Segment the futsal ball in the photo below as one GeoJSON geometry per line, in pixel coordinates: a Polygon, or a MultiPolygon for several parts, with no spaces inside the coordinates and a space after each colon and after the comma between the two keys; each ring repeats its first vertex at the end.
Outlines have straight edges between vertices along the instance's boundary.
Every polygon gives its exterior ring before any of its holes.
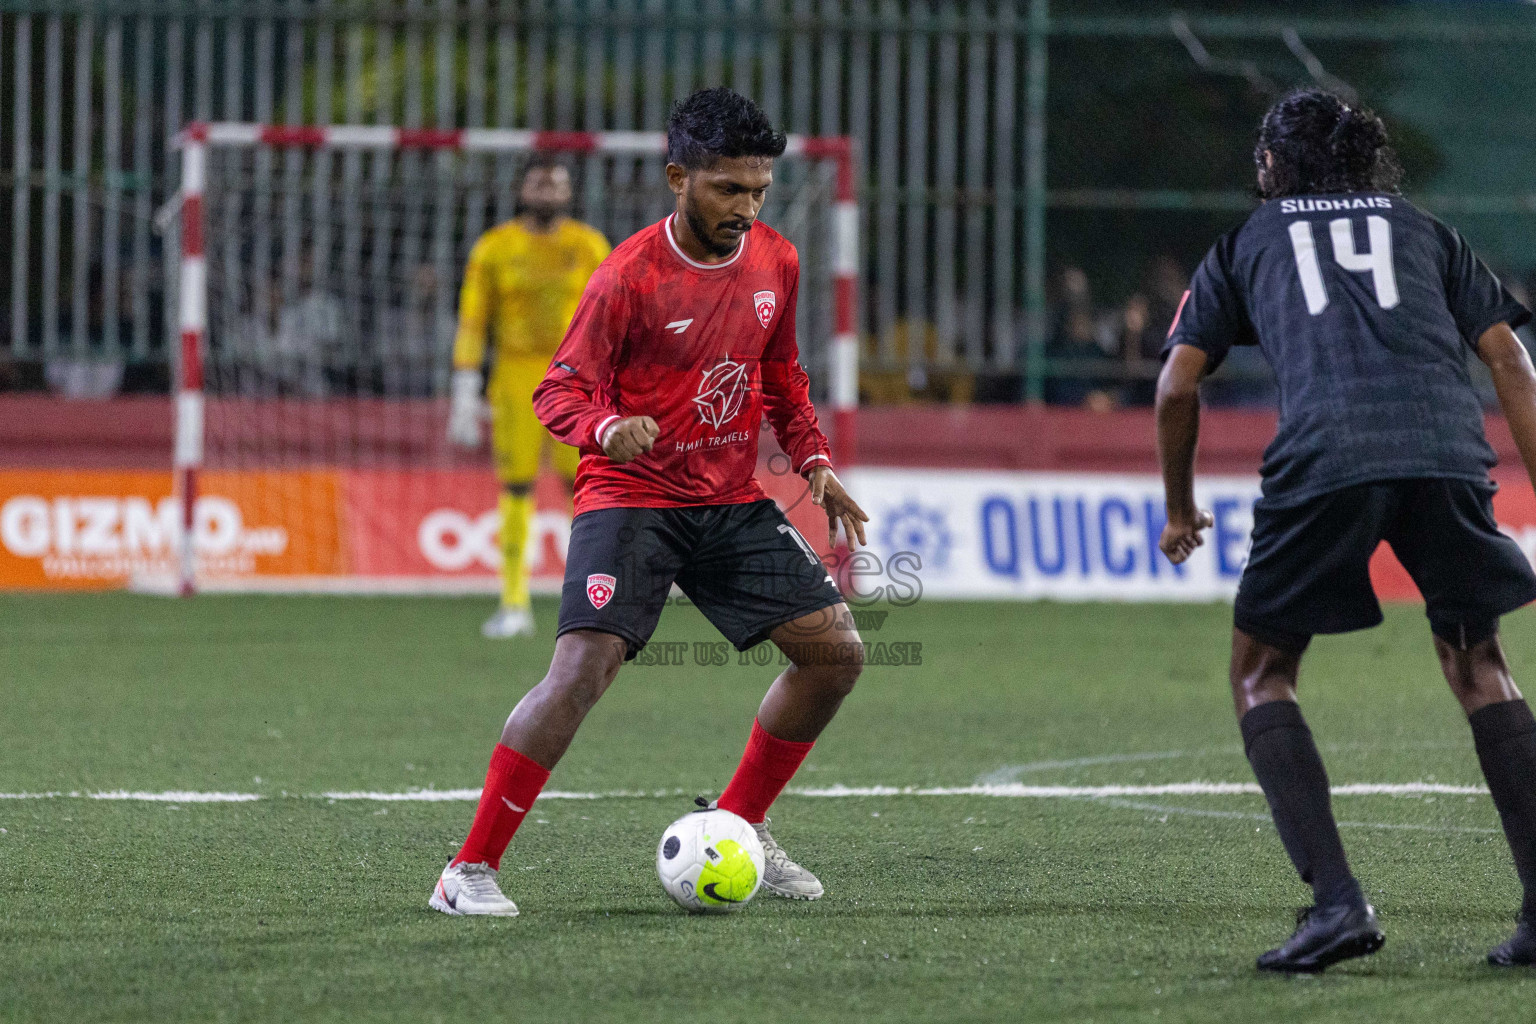
{"type": "Polygon", "coordinates": [[[729,811],[715,809],[688,813],[667,828],[658,846],[657,870],[663,889],[675,903],[692,913],[726,913],[742,908],[757,892],[764,870],[764,851],[754,828],[741,817],[729,811]]]}

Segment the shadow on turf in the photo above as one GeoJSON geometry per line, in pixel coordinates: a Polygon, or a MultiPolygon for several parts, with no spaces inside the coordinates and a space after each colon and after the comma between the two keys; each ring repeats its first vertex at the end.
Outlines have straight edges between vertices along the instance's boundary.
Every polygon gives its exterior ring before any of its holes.
{"type": "MultiPolygon", "coordinates": [[[[510,937],[519,927],[546,931],[554,927],[593,927],[605,921],[665,924],[673,920],[685,927],[749,927],[752,920],[792,913],[803,915],[819,913],[834,919],[945,921],[960,918],[1008,919],[1114,917],[1116,925],[1178,927],[1209,931],[1217,921],[1230,921],[1230,950],[1211,965],[1271,985],[1323,984],[1330,978],[1360,982],[1410,981],[1504,986],[1536,982],[1536,968],[1495,968],[1485,963],[1483,941],[1490,947],[1501,939],[1506,922],[1482,916],[1473,919],[1442,911],[1403,911],[1390,916],[1388,947],[1374,956],[1340,963],[1319,975],[1289,975],[1258,971],[1251,964],[1266,942],[1283,940],[1292,910],[1268,904],[1235,904],[1218,907],[1173,907],[1150,904],[1111,909],[1101,902],[1065,903],[1023,903],[1000,906],[953,904],[934,910],[866,907],[835,902],[814,903],[769,898],[739,914],[693,915],[665,903],[598,908],[531,910],[516,919],[488,918],[510,937]],[[1439,942],[1422,932],[1439,929],[1458,933],[1451,942],[1439,942]],[[1487,935],[1475,938],[1463,933],[1470,927],[1487,935]]],[[[428,945],[449,950],[454,942],[441,934],[428,945]]],[[[487,930],[473,927],[462,935],[485,937],[487,930]]],[[[424,909],[419,919],[448,919],[424,909]]]]}
{"type": "MultiPolygon", "coordinates": [[[[1278,909],[1272,905],[1229,904],[1216,908],[1139,904],[1134,907],[1109,908],[1103,902],[1061,903],[971,904],[953,901],[937,909],[867,906],[847,901],[801,901],[772,898],[755,900],[753,906],[735,914],[690,914],[669,904],[573,908],[568,906],[545,909],[525,907],[520,917],[547,920],[593,921],[608,918],[708,920],[738,921],[765,914],[797,913],[802,915],[819,914],[832,919],[902,919],[943,921],[957,919],[1062,918],[1114,917],[1118,921],[1141,925],[1180,921],[1206,928],[1213,920],[1230,919],[1245,923],[1272,919],[1281,926],[1292,921],[1294,908],[1278,909]]],[[[422,917],[438,916],[422,910],[422,917]]]]}

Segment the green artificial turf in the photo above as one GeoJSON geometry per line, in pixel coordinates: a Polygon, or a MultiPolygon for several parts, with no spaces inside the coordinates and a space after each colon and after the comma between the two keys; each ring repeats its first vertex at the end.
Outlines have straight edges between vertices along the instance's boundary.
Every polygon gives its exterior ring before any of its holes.
{"type": "MultiPolygon", "coordinates": [[[[1481,956],[1509,932],[1519,889],[1487,797],[1340,796],[1335,803],[1353,861],[1389,932],[1384,951],[1312,979],[1256,975],[1252,956],[1285,937],[1308,894],[1293,876],[1258,795],[1083,799],[968,796],[784,797],[774,810],[776,836],[827,883],[827,898],[809,905],[762,897],[731,918],[688,918],[664,900],[651,866],[656,839],[693,793],[718,792],[730,774],[773,666],[695,664],[627,667],[552,778],[551,791],[669,794],[541,801],[503,863],[502,885],[524,910],[517,920],[450,919],[425,909],[436,874],[467,831],[472,804],[328,800],[323,793],[477,787],[504,714],[547,667],[554,607],[538,604],[544,634],[534,641],[483,642],[476,630],[488,607],[478,600],[210,597],[188,601],[109,595],[0,598],[0,793],[191,790],[260,794],[256,803],[216,804],[54,799],[0,800],[0,1020],[889,1021],[1529,1021],[1536,971],[1495,972],[1481,956]]],[[[922,665],[871,667],[795,782],[801,787],[1142,784],[1250,780],[1225,688],[1229,610],[1219,607],[926,603],[890,612],[866,640],[921,644],[922,665]]],[[[1402,607],[1374,632],[1317,641],[1303,669],[1303,700],[1335,783],[1481,782],[1466,726],[1438,675],[1420,610],[1402,607]]],[[[1536,668],[1536,615],[1506,619],[1505,639],[1518,679],[1536,668]]],[[[689,644],[717,639],[695,610],[670,608],[656,640],[689,644]]]]}

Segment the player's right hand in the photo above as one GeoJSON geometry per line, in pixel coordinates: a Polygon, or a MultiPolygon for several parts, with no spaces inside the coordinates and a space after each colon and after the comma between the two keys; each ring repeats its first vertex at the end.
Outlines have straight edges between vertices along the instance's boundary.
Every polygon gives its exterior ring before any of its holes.
{"type": "Polygon", "coordinates": [[[659,433],[659,428],[655,420],[648,416],[636,416],[618,420],[604,432],[602,445],[604,453],[610,460],[620,464],[626,463],[651,450],[659,433]]]}
{"type": "Polygon", "coordinates": [[[1174,565],[1185,562],[1195,550],[1204,543],[1202,531],[1214,525],[1213,515],[1207,510],[1197,510],[1192,519],[1171,516],[1162,533],[1159,544],[1161,550],[1174,565]]]}
{"type": "Polygon", "coordinates": [[[480,394],[483,381],[479,369],[461,369],[454,372],[451,383],[451,404],[447,427],[447,435],[451,443],[467,448],[478,448],[481,442],[481,421],[483,417],[483,409],[480,394]]]}
{"type": "Polygon", "coordinates": [[[842,526],[846,543],[851,550],[856,546],[868,546],[864,526],[869,520],[868,515],[847,493],[831,468],[823,465],[809,470],[807,475],[813,504],[823,508],[828,518],[828,546],[836,548],[838,525],[842,526]]]}

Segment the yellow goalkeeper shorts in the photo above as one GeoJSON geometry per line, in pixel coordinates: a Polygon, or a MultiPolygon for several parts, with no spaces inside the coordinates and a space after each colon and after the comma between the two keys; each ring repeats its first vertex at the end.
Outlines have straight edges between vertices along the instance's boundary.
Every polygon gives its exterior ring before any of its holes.
{"type": "Polygon", "coordinates": [[[580,456],[578,450],[555,440],[537,419],[532,406],[533,392],[545,374],[548,363],[543,359],[498,359],[493,367],[487,392],[492,418],[492,450],[497,477],[502,484],[528,484],[536,478],[545,444],[551,448],[551,464],[567,481],[575,478],[580,456]]]}

